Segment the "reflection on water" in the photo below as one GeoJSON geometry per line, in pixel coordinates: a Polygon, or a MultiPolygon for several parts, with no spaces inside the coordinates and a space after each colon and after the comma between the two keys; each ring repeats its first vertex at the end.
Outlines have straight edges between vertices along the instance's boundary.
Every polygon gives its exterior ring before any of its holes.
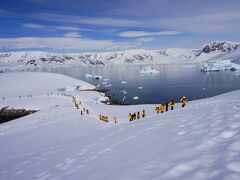
{"type": "Polygon", "coordinates": [[[202,73],[199,66],[191,67],[181,67],[177,65],[152,65],[152,67],[161,73],[155,74],[140,74],[136,71],[143,66],[137,65],[123,65],[119,66],[113,65],[115,66],[97,66],[85,67],[63,68],[52,69],[51,71],[67,75],[78,79],[83,80],[95,85],[101,84],[101,87],[112,90],[108,93],[115,99],[127,104],[154,104],[171,100],[179,101],[180,97],[184,95],[188,97],[190,100],[208,97],[235,90],[240,89],[240,77],[234,75],[240,72],[220,72],[202,73]],[[104,78],[101,80],[93,80],[85,77],[85,74],[101,75],[104,78]],[[107,87],[101,83],[105,80],[103,79],[109,79],[108,83],[113,86],[107,87]],[[138,101],[132,98],[138,96],[138,101]],[[128,83],[120,83],[125,80],[128,83]],[[144,87],[141,89],[138,87],[144,87]]]}

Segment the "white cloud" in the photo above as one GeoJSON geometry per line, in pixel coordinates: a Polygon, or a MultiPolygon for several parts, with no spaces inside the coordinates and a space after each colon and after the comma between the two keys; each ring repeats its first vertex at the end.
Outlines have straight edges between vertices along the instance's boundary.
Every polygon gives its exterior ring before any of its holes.
{"type": "Polygon", "coordinates": [[[59,30],[68,31],[90,31],[90,29],[84,28],[75,27],[65,26],[53,26],[51,27],[59,30]]]}
{"type": "Polygon", "coordinates": [[[97,25],[111,26],[126,27],[139,26],[141,23],[138,21],[125,19],[108,17],[91,17],[79,16],[67,15],[48,13],[39,13],[34,15],[33,16],[33,17],[39,19],[47,21],[62,22],[82,24],[97,25]]]}
{"type": "Polygon", "coordinates": [[[90,29],[76,27],[66,26],[48,26],[39,24],[25,23],[21,25],[23,26],[22,27],[30,29],[37,29],[52,30],[50,31],[55,30],[70,31],[90,31],[90,29]]]}
{"type": "Polygon", "coordinates": [[[81,37],[81,35],[77,32],[71,32],[64,34],[64,37],[81,37]]]}
{"type": "Polygon", "coordinates": [[[156,40],[156,38],[150,37],[142,37],[144,38],[140,38],[136,39],[136,41],[145,43],[146,42],[150,42],[156,40]]]}
{"type": "Polygon", "coordinates": [[[47,26],[36,24],[29,23],[25,23],[21,25],[25,28],[32,29],[45,29],[46,27],[47,26]]]}
{"type": "Polygon", "coordinates": [[[171,35],[177,35],[182,33],[178,31],[162,31],[156,32],[140,31],[125,31],[120,33],[119,32],[118,36],[123,37],[137,37],[152,36],[156,36],[171,35]]]}
{"type": "Polygon", "coordinates": [[[220,32],[232,31],[237,31],[240,26],[239,19],[240,21],[240,12],[218,12],[216,13],[206,13],[193,16],[184,17],[170,18],[165,18],[153,19],[147,22],[147,26],[151,26],[160,28],[165,27],[163,28],[177,29],[182,31],[201,32],[206,32],[210,33],[215,32],[215,33],[220,32]]]}
{"type": "Polygon", "coordinates": [[[18,38],[0,38],[0,49],[24,49],[45,48],[49,48],[59,50],[77,49],[80,50],[103,50],[101,51],[108,50],[115,50],[132,48],[140,46],[142,44],[139,42],[117,42],[110,40],[96,40],[83,38],[69,37],[22,37],[18,38]]]}

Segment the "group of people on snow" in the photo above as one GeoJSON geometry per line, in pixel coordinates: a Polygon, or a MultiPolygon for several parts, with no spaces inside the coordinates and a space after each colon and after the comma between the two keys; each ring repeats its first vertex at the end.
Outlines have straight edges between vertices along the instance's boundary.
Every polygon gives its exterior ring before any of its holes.
{"type": "MultiPolygon", "coordinates": [[[[170,100],[170,101],[164,104],[159,104],[159,105],[155,107],[155,111],[156,111],[158,115],[160,111],[162,114],[163,112],[167,112],[169,108],[172,110],[174,109],[175,102],[174,100],[170,100]]],[[[187,103],[187,99],[184,95],[180,100],[181,106],[184,107],[187,103]]]]}
{"type": "Polygon", "coordinates": [[[103,121],[108,122],[109,120],[108,121],[108,116],[99,115],[99,119],[103,121]]]}
{"type": "Polygon", "coordinates": [[[132,120],[140,119],[141,116],[142,116],[143,119],[145,116],[145,110],[142,110],[141,114],[140,116],[140,112],[138,110],[135,114],[135,111],[133,114],[129,113],[128,116],[129,121],[134,121],[132,120]]]}
{"type": "MultiPolygon", "coordinates": [[[[81,103],[81,100],[78,104],[75,96],[70,96],[72,97],[72,101],[76,109],[79,109],[79,107],[81,103]]],[[[85,106],[80,112],[82,116],[84,113],[89,114],[89,109],[86,109],[85,106]]]]}
{"type": "Polygon", "coordinates": [[[155,111],[156,111],[158,115],[160,111],[162,114],[163,112],[167,112],[169,108],[169,106],[172,111],[174,109],[175,101],[173,100],[170,101],[164,104],[159,104],[159,105],[155,107],[155,111]]]}

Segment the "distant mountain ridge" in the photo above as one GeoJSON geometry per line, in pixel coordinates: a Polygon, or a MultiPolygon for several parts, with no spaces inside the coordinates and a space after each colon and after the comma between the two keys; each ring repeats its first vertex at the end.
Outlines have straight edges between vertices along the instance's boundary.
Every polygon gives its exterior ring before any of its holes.
{"type": "MultiPolygon", "coordinates": [[[[205,45],[202,49],[198,50],[189,49],[173,48],[166,49],[162,50],[148,50],[142,49],[128,50],[112,52],[90,53],[82,53],[66,54],[58,53],[38,52],[34,51],[22,52],[18,52],[0,53],[0,63],[14,63],[31,66],[37,66],[42,65],[46,66],[51,65],[60,65],[64,64],[75,65],[100,65],[123,64],[146,64],[144,63],[160,64],[192,62],[206,61],[215,57],[223,57],[239,49],[239,44],[231,42],[223,41],[217,42],[211,42],[205,45]]],[[[240,52],[236,54],[240,54],[240,52]]]]}
{"type": "Polygon", "coordinates": [[[238,46],[239,48],[239,44],[233,43],[234,42],[229,42],[223,41],[225,42],[210,42],[210,43],[205,45],[201,52],[208,53],[215,51],[228,52],[232,51],[233,50],[237,49],[238,46]]]}

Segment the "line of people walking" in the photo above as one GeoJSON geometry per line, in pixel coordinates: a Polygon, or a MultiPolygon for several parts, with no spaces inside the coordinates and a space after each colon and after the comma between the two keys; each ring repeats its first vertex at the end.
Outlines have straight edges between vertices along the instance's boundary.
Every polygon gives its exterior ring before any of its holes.
{"type": "Polygon", "coordinates": [[[155,107],[155,111],[156,111],[158,115],[160,111],[162,114],[163,112],[167,112],[169,108],[172,110],[174,109],[175,101],[174,100],[170,100],[170,101],[164,104],[159,104],[159,105],[155,107]]]}
{"type": "Polygon", "coordinates": [[[144,118],[145,116],[145,110],[143,110],[142,109],[141,114],[140,116],[140,111],[137,111],[135,114],[135,112],[133,113],[129,113],[128,116],[129,121],[134,121],[132,120],[140,119],[140,117],[144,118]]]}
{"type": "MultiPolygon", "coordinates": [[[[175,101],[174,100],[170,100],[170,101],[164,104],[159,104],[159,105],[155,107],[155,112],[156,110],[157,114],[161,113],[166,112],[170,109],[169,108],[172,110],[174,110],[175,101]]],[[[186,103],[187,105],[187,100],[186,96],[183,96],[180,100],[181,106],[184,107],[185,107],[186,103]]]]}

